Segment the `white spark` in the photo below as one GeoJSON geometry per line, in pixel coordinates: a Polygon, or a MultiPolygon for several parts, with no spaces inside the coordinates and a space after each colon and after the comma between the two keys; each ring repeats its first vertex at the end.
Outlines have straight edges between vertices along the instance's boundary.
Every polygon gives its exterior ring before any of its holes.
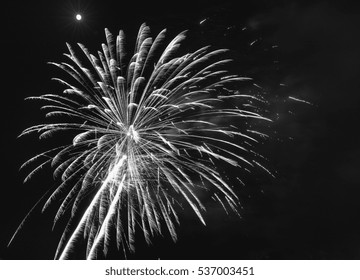
{"type": "Polygon", "coordinates": [[[204,19],[199,22],[200,26],[201,25],[207,21],[209,19],[207,18],[204,19]]]}
{"type": "Polygon", "coordinates": [[[304,100],[290,96],[288,98],[292,100],[304,103],[311,105],[313,105],[313,104],[305,100],[304,100]]]}

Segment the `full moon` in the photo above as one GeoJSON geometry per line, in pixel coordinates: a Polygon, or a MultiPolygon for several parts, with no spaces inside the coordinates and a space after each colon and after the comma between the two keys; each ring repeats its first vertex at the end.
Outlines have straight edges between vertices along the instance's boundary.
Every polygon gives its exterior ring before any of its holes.
{"type": "Polygon", "coordinates": [[[75,17],[77,21],[83,20],[82,19],[82,15],[80,14],[76,14],[76,17],[75,17]]]}

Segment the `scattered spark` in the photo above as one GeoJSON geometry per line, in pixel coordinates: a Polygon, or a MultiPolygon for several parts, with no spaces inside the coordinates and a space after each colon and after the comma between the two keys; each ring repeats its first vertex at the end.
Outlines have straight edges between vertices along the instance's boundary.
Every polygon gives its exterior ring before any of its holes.
{"type": "Polygon", "coordinates": [[[201,25],[205,23],[208,19],[209,18],[206,18],[202,20],[198,23],[201,25]]]}
{"type": "Polygon", "coordinates": [[[288,98],[295,101],[305,103],[310,105],[314,105],[313,104],[305,100],[304,100],[290,96],[288,98]]]}
{"type": "Polygon", "coordinates": [[[257,39],[253,41],[248,45],[252,46],[259,40],[257,39]]]}

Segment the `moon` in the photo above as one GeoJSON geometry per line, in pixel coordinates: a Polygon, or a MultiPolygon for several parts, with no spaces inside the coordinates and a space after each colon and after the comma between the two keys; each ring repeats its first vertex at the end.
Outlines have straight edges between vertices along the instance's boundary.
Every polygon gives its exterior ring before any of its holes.
{"type": "Polygon", "coordinates": [[[76,14],[75,18],[76,18],[77,21],[81,21],[82,19],[82,15],[80,14],[76,14]]]}

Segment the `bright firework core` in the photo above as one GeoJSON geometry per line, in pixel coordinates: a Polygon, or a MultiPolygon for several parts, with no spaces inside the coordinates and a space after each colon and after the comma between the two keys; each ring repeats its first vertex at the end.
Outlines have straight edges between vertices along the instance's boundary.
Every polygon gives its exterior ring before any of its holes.
{"type": "Polygon", "coordinates": [[[133,125],[130,125],[129,130],[128,128],[127,136],[129,137],[137,143],[139,140],[139,136],[138,132],[134,129],[133,125]]]}

